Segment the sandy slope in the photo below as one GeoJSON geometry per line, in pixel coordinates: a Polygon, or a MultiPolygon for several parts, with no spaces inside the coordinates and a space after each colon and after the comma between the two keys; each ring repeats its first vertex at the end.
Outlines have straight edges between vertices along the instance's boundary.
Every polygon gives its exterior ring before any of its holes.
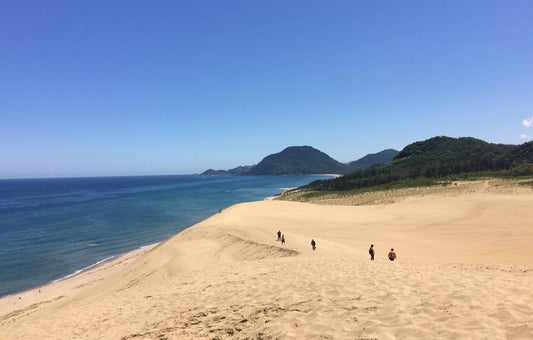
{"type": "MultiPolygon", "coordinates": [[[[477,339],[532,339],[533,332],[533,190],[516,193],[464,193],[460,195],[432,195],[407,199],[397,203],[368,206],[329,206],[277,201],[253,202],[234,206],[160,244],[142,256],[130,257],[129,262],[113,266],[106,273],[69,290],[66,296],[13,312],[16,296],[0,300],[0,310],[9,313],[0,317],[0,339],[44,338],[137,339],[237,338],[264,339],[394,339],[399,338],[442,339],[472,338],[477,339]],[[391,246],[397,249],[398,261],[389,262],[385,256],[391,246]],[[371,242],[376,246],[376,261],[370,262],[367,251],[371,242]],[[283,248],[275,239],[277,230],[284,232],[287,242],[283,248]],[[313,237],[317,242],[317,250],[313,252],[309,244],[313,237]]],[[[21,300],[39,301],[34,292],[20,295],[21,300]]],[[[47,285],[42,291],[56,289],[47,285]]]]}

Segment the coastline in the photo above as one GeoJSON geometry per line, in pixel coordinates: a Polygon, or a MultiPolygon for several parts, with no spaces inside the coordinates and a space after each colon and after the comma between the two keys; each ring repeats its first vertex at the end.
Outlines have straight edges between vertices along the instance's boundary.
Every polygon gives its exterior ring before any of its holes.
{"type": "MultiPolygon", "coordinates": [[[[16,294],[42,286],[85,270],[99,261],[134,250],[138,247],[163,240],[215,213],[220,209],[239,202],[261,200],[268,196],[281,192],[280,188],[306,184],[316,178],[307,176],[240,178],[219,179],[215,178],[203,179],[192,176],[181,175],[177,176],[110,177],[61,179],[15,180],[8,186],[0,189],[15,193],[11,201],[2,212],[0,223],[7,223],[8,228],[3,228],[1,234],[6,246],[1,257],[3,268],[0,278],[0,297],[16,294]],[[30,187],[40,195],[38,200],[24,191],[30,187]],[[46,238],[33,239],[43,231],[48,230],[46,238]],[[48,216],[40,220],[29,216],[48,216]],[[66,229],[54,227],[55,225],[70,226],[66,229]],[[63,205],[66,209],[61,211],[54,208],[63,205]],[[116,205],[118,209],[109,208],[116,205]]],[[[3,198],[10,201],[9,195],[3,198]]]]}
{"type": "MultiPolygon", "coordinates": [[[[283,191],[282,192],[273,196],[266,197],[264,200],[273,200],[278,197],[287,195],[291,193],[296,192],[299,187],[289,187],[287,188],[279,188],[283,191]]],[[[337,178],[342,176],[344,175],[338,174],[311,174],[307,176],[328,176],[332,178],[337,178]]]]}
{"type": "MultiPolygon", "coordinates": [[[[134,250],[105,258],[95,263],[42,285],[3,296],[0,296],[0,317],[9,313],[48,301],[58,299],[72,292],[79,287],[89,285],[105,276],[109,275],[114,267],[127,264],[143,255],[166,240],[160,242],[144,245],[134,250]],[[102,275],[95,274],[100,271],[102,275]]],[[[262,200],[272,200],[276,197],[296,188],[280,188],[281,193],[273,196],[266,197],[262,200]]],[[[186,230],[186,227],[184,230],[175,235],[170,237],[171,238],[186,230]]],[[[318,174],[317,176],[326,176],[318,174]]],[[[223,211],[222,208],[219,213],[223,211]]]]}
{"type": "Polygon", "coordinates": [[[299,188],[297,187],[292,187],[288,188],[281,188],[282,190],[282,192],[273,196],[266,197],[264,200],[270,201],[275,199],[275,198],[289,194],[289,193],[294,191],[299,188]]]}
{"type": "Polygon", "coordinates": [[[151,250],[160,243],[156,243],[140,247],[135,250],[114,256],[110,259],[105,259],[87,267],[61,278],[52,281],[44,285],[27,290],[0,297],[0,317],[18,310],[24,309],[47,301],[59,299],[74,292],[78,289],[90,285],[99,280],[113,273],[118,267],[127,265],[151,250]]]}
{"type": "MultiPolygon", "coordinates": [[[[53,296],[0,315],[0,338],[38,338],[44,331],[52,338],[118,338],[123,339],[184,338],[318,338],[446,338],[532,338],[533,297],[528,290],[533,284],[533,261],[529,256],[529,246],[533,240],[528,209],[533,203],[533,190],[516,192],[463,192],[410,197],[399,202],[367,206],[332,206],[280,201],[258,201],[233,205],[141,253],[123,256],[69,279],[41,288],[41,294],[49,294],[48,288],[88,277],[65,293],[53,296]],[[397,250],[398,260],[392,263],[385,258],[389,246],[397,250]],[[376,261],[369,261],[367,252],[370,242],[376,245],[376,261]],[[278,229],[285,234],[288,243],[281,245],[274,237],[278,229]],[[317,240],[317,251],[310,250],[310,239],[317,240]]],[[[0,299],[0,307],[4,307],[7,301],[0,299]]]]}

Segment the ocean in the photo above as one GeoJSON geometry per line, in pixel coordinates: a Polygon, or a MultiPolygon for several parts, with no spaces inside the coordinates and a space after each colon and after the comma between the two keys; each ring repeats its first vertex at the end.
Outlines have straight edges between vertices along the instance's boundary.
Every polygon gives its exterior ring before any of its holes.
{"type": "Polygon", "coordinates": [[[150,176],[71,178],[25,179],[0,180],[0,296],[5,296],[37,287],[72,276],[97,264],[143,246],[159,242],[168,238],[233,204],[261,200],[282,192],[284,188],[297,187],[328,176],[229,176],[213,177],[177,175],[173,176],[150,176]]]}

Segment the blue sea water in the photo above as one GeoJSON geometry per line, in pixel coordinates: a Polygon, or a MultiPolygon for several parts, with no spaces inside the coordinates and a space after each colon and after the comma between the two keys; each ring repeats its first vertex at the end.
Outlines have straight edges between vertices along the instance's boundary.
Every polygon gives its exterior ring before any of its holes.
{"type": "Polygon", "coordinates": [[[281,192],[284,188],[300,186],[326,176],[303,176],[211,177],[179,175],[173,176],[107,177],[85,178],[24,179],[0,180],[0,297],[40,286],[71,275],[102,261],[146,245],[162,241],[192,225],[229,206],[237,203],[260,200],[281,192]]]}

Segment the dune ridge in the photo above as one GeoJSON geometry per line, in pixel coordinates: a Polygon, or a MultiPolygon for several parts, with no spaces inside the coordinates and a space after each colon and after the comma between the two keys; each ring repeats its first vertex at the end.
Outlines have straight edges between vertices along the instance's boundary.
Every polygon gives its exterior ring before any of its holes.
{"type": "MultiPolygon", "coordinates": [[[[367,206],[318,205],[274,200],[235,205],[143,252],[105,264],[111,269],[97,268],[87,274],[86,282],[73,288],[64,296],[35,301],[39,304],[15,310],[12,304],[19,302],[16,296],[0,299],[0,338],[34,339],[38,338],[141,339],[426,339],[533,339],[533,260],[529,253],[533,235],[533,190],[525,188],[515,191],[499,191],[491,190],[458,191],[454,194],[431,193],[409,197],[392,204],[378,204],[367,206]],[[392,263],[385,258],[390,247],[397,249],[398,260],[392,263]],[[367,251],[371,242],[376,246],[376,260],[371,262],[367,251]],[[285,234],[286,245],[282,246],[275,235],[279,229],[285,234]],[[312,251],[309,243],[313,237],[317,242],[317,251],[312,251]],[[96,269],[106,275],[90,276],[96,269]]],[[[41,287],[42,293],[52,298],[55,286],[41,287]]],[[[26,292],[21,297],[24,302],[38,293],[26,292]]]]}

